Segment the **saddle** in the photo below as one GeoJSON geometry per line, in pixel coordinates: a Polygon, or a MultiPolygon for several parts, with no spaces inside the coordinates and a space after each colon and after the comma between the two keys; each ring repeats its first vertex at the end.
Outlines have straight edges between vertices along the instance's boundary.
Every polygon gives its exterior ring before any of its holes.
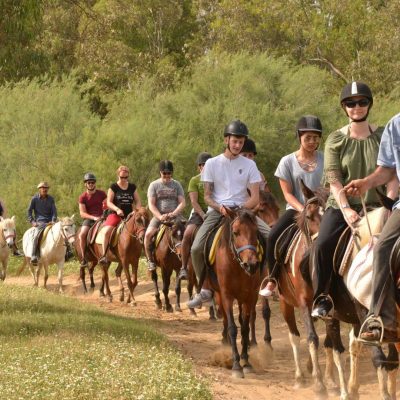
{"type": "Polygon", "coordinates": [[[274,255],[276,260],[280,265],[284,265],[288,263],[295,247],[297,241],[301,234],[300,230],[296,223],[293,223],[286,228],[281,234],[276,241],[274,251],[274,255]]]}
{"type": "Polygon", "coordinates": [[[154,242],[154,248],[155,250],[158,246],[166,230],[167,226],[168,225],[162,224],[161,224],[158,230],[156,235],[153,237],[155,237],[154,242]]]}
{"type": "Polygon", "coordinates": [[[87,245],[93,244],[95,241],[96,236],[101,226],[104,221],[104,219],[100,219],[96,221],[95,222],[89,230],[87,236],[87,245]]]}
{"type": "Polygon", "coordinates": [[[39,231],[38,243],[40,246],[40,243],[46,239],[47,235],[51,228],[54,224],[52,221],[51,223],[47,224],[44,229],[40,232],[39,231]]]}

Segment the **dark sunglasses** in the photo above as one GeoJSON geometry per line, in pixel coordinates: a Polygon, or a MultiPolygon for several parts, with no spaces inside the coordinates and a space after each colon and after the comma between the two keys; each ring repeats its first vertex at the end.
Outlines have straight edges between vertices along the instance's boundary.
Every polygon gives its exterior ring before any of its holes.
{"type": "Polygon", "coordinates": [[[357,104],[361,107],[365,107],[369,105],[370,104],[370,100],[365,98],[366,99],[354,100],[347,100],[343,102],[346,107],[351,108],[355,108],[357,104]]]}
{"type": "Polygon", "coordinates": [[[172,172],[168,171],[162,171],[162,173],[161,171],[162,175],[172,175],[172,172]]]}
{"type": "Polygon", "coordinates": [[[119,176],[120,179],[128,179],[129,178],[129,174],[128,176],[119,176]]]}
{"type": "Polygon", "coordinates": [[[90,184],[96,184],[96,181],[88,181],[85,183],[90,184]]]}

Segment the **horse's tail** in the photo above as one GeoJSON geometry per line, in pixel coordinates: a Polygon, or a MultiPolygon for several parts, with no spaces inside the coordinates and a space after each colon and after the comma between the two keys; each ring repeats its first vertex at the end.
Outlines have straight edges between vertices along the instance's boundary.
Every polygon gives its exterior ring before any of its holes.
{"type": "Polygon", "coordinates": [[[306,283],[311,287],[312,287],[312,279],[311,275],[310,270],[311,253],[310,249],[307,249],[303,256],[303,257],[300,262],[300,266],[299,267],[303,278],[306,283]]]}
{"type": "Polygon", "coordinates": [[[28,263],[27,262],[27,258],[25,257],[24,256],[23,261],[22,265],[19,268],[16,274],[16,276],[20,276],[22,272],[23,272],[25,268],[28,263]]]}

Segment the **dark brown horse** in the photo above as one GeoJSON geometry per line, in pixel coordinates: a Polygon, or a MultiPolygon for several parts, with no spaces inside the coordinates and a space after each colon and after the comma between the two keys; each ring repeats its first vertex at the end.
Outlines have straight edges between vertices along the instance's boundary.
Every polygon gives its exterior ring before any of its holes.
{"type": "Polygon", "coordinates": [[[249,361],[248,349],[249,345],[250,319],[258,298],[258,291],[261,280],[261,268],[258,256],[258,230],[255,216],[252,212],[245,210],[234,211],[227,209],[229,217],[225,217],[221,239],[217,247],[215,263],[208,275],[215,273],[216,279],[211,276],[209,280],[213,289],[218,293],[224,324],[223,337],[226,341],[228,338],[232,348],[233,363],[232,372],[233,377],[244,377],[244,373],[252,372],[252,367],[249,361]],[[241,326],[242,348],[241,356],[239,354],[236,342],[237,336],[237,327],[234,320],[233,309],[234,300],[238,301],[240,314],[239,321],[241,326]],[[240,363],[241,358],[244,362],[243,369],[240,363]]]}
{"type": "MultiPolygon", "coordinates": [[[[172,272],[175,271],[176,275],[176,284],[175,288],[176,298],[175,311],[181,311],[180,303],[181,285],[181,281],[177,279],[181,266],[180,252],[185,226],[185,222],[179,219],[176,219],[170,222],[165,222],[166,229],[158,245],[155,250],[155,263],[159,268],[160,266],[163,283],[163,291],[165,302],[164,308],[168,313],[173,311],[169,298],[169,289],[172,272]]],[[[157,271],[152,271],[151,275],[154,284],[155,296],[155,302],[158,309],[162,309],[162,303],[158,286],[158,278],[157,271]]]]}
{"type": "MultiPolygon", "coordinates": [[[[117,244],[114,246],[110,245],[107,253],[108,265],[102,266],[102,285],[100,289],[101,295],[104,295],[104,286],[111,302],[112,298],[111,291],[109,287],[109,281],[108,270],[111,262],[118,262],[116,273],[120,283],[120,300],[124,301],[124,288],[122,284],[121,271],[124,270],[126,276],[129,293],[129,300],[132,305],[136,305],[133,292],[138,282],[137,277],[138,265],[143,246],[143,238],[150,219],[149,214],[146,208],[142,207],[133,211],[121,224],[123,224],[117,244]],[[132,273],[130,270],[131,265],[132,273]]],[[[94,288],[93,272],[94,268],[97,264],[99,258],[103,256],[102,246],[95,243],[89,246],[87,257],[89,264],[89,271],[91,283],[91,288],[94,288]]],[[[81,277],[84,289],[86,292],[85,273],[85,268],[81,268],[81,277]]],[[[81,258],[79,251],[80,247],[78,244],[77,249],[79,258],[81,258]]]]}

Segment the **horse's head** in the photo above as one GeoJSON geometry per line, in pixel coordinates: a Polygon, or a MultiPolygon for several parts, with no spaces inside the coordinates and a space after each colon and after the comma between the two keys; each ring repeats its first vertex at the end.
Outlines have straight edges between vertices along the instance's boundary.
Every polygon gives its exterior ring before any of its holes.
{"type": "Polygon", "coordinates": [[[72,244],[73,242],[74,244],[75,238],[76,228],[74,220],[74,215],[70,216],[72,217],[64,217],[60,219],[61,229],[61,233],[65,240],[72,244]]]}
{"type": "Polygon", "coordinates": [[[237,261],[247,274],[252,275],[259,269],[258,250],[258,229],[256,217],[251,211],[241,209],[234,211],[226,208],[228,215],[227,220],[229,221],[231,234],[229,240],[231,249],[232,249],[237,261]]]}
{"type": "Polygon", "coordinates": [[[279,206],[275,198],[271,192],[260,190],[260,199],[259,204],[257,208],[257,216],[263,220],[267,224],[271,227],[275,224],[279,217],[279,206]]]}
{"type": "Polygon", "coordinates": [[[16,236],[15,217],[16,216],[14,216],[10,218],[2,219],[0,222],[0,228],[5,242],[9,248],[13,248],[16,236]]]}
{"type": "Polygon", "coordinates": [[[300,180],[300,185],[305,199],[305,203],[303,211],[298,215],[297,219],[297,223],[301,231],[311,240],[313,236],[318,233],[324,209],[328,194],[327,190],[319,189],[314,192],[306,186],[302,180],[300,180]]]}
{"type": "Polygon", "coordinates": [[[375,190],[376,190],[378,197],[380,201],[383,206],[384,207],[389,210],[392,211],[392,209],[394,205],[398,200],[399,198],[394,199],[394,200],[386,196],[380,189],[376,188],[375,190]]]}
{"type": "Polygon", "coordinates": [[[182,218],[175,218],[174,220],[170,222],[169,227],[170,225],[170,246],[171,250],[177,254],[180,258],[181,252],[181,247],[184,233],[186,225],[186,221],[181,219],[182,218]]]}
{"type": "MultiPolygon", "coordinates": [[[[144,240],[145,233],[150,221],[150,216],[148,211],[145,207],[141,207],[137,209],[132,213],[132,221],[134,224],[132,234],[137,237],[141,244],[143,244],[144,240]]],[[[127,221],[128,225],[129,221],[127,221]]]]}

